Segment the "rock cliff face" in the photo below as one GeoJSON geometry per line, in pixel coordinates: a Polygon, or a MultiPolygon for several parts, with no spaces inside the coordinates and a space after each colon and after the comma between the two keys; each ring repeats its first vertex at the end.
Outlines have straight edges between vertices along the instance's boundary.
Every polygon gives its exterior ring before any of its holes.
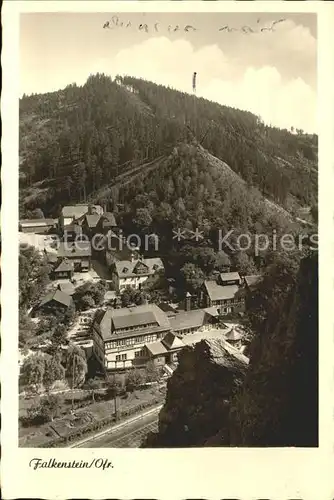
{"type": "Polygon", "coordinates": [[[204,340],[194,346],[184,348],[179,355],[179,364],[173,375],[169,381],[166,402],[159,416],[159,434],[155,446],[161,446],[178,447],[203,446],[208,438],[219,432],[225,445],[228,445],[228,432],[227,425],[231,401],[243,382],[248,364],[248,359],[223,340],[204,340]]]}
{"type": "Polygon", "coordinates": [[[318,277],[317,256],[302,260],[296,284],[284,303],[278,324],[264,334],[255,336],[251,348],[250,362],[223,340],[203,341],[195,346],[183,349],[179,356],[179,365],[169,381],[166,402],[159,416],[159,433],[149,438],[145,446],[162,447],[222,446],[318,446],[318,277]]]}
{"type": "Polygon", "coordinates": [[[289,295],[281,311],[280,320],[276,326],[264,335],[255,337],[251,347],[250,364],[246,379],[242,389],[237,396],[230,415],[231,429],[230,444],[236,446],[318,446],[318,266],[317,255],[302,260],[295,287],[289,295]]]}

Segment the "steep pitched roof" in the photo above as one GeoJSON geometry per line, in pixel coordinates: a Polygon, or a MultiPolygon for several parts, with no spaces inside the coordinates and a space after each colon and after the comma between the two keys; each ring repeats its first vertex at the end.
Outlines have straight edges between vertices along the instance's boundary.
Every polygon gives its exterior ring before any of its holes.
{"type": "Polygon", "coordinates": [[[241,340],[243,338],[243,334],[239,331],[234,328],[234,327],[225,334],[225,338],[226,340],[235,341],[241,340]]]}
{"type": "Polygon", "coordinates": [[[168,352],[166,348],[162,343],[161,341],[156,341],[158,342],[154,342],[146,344],[146,347],[150,353],[154,356],[160,355],[165,353],[168,352]]]}
{"type": "Polygon", "coordinates": [[[152,310],[141,310],[137,311],[136,308],[128,308],[124,311],[120,309],[121,314],[115,314],[112,319],[112,322],[115,330],[117,330],[132,327],[141,327],[142,325],[153,324],[158,324],[157,318],[152,310]]]}
{"type": "Polygon", "coordinates": [[[72,262],[67,259],[63,259],[55,269],[54,271],[57,272],[64,272],[73,271],[74,267],[74,266],[73,262],[72,262]]]}
{"type": "Polygon", "coordinates": [[[61,291],[67,294],[68,295],[73,295],[75,291],[75,289],[74,285],[70,282],[66,282],[62,283],[59,283],[58,287],[60,291],[61,291]]]}
{"type": "Polygon", "coordinates": [[[210,300],[214,301],[221,300],[226,300],[233,299],[237,293],[240,288],[236,285],[220,285],[213,281],[206,280],[204,283],[206,289],[209,296],[210,300]]]}
{"type": "Polygon", "coordinates": [[[178,331],[183,329],[194,328],[203,326],[206,322],[208,318],[207,313],[202,309],[193,310],[185,312],[176,313],[176,315],[169,320],[172,330],[178,331]]]}
{"type": "Polygon", "coordinates": [[[118,309],[108,309],[96,319],[97,323],[99,324],[101,335],[105,340],[115,336],[115,338],[121,338],[122,336],[141,335],[145,331],[158,331],[171,328],[167,317],[155,304],[146,304],[137,306],[118,309]],[[119,332],[117,331],[125,329],[127,328],[134,328],[134,331],[119,332]],[[144,330],[143,326],[153,324],[145,329],[144,330]],[[136,327],[139,328],[137,332],[135,331],[136,327]]]}
{"type": "Polygon", "coordinates": [[[88,210],[88,205],[84,204],[79,204],[75,205],[69,206],[64,206],[61,211],[61,214],[66,218],[74,218],[76,219],[82,217],[88,210]]]}
{"type": "Polygon", "coordinates": [[[208,314],[213,317],[218,317],[219,315],[217,307],[213,306],[212,307],[204,308],[204,311],[208,314]]]}
{"type": "Polygon", "coordinates": [[[85,219],[86,222],[89,228],[95,228],[97,225],[101,217],[99,214],[86,214],[85,219]]]}
{"type": "Polygon", "coordinates": [[[56,219],[47,219],[41,218],[43,219],[20,219],[19,224],[23,227],[42,227],[50,225],[55,225],[57,221],[56,219]]]}
{"type": "Polygon", "coordinates": [[[226,281],[230,281],[239,280],[241,279],[239,273],[237,272],[228,272],[224,273],[220,273],[220,278],[222,282],[226,281]]]}
{"type": "Polygon", "coordinates": [[[258,285],[262,278],[262,276],[260,275],[249,275],[244,277],[245,281],[246,284],[248,288],[253,289],[258,285]]]}
{"type": "Polygon", "coordinates": [[[104,226],[117,226],[116,220],[114,214],[111,212],[106,212],[101,216],[100,221],[104,226]]]}
{"type": "Polygon", "coordinates": [[[72,297],[71,297],[67,294],[57,289],[56,291],[50,293],[44,297],[41,301],[39,305],[42,306],[52,301],[55,301],[59,303],[68,307],[71,305],[72,301],[72,297]]]}
{"type": "Polygon", "coordinates": [[[147,259],[141,259],[143,260],[137,259],[132,261],[128,260],[124,260],[115,262],[115,266],[116,272],[119,278],[133,277],[138,275],[135,271],[137,265],[142,264],[147,267],[147,275],[151,275],[155,273],[159,269],[163,269],[164,267],[161,258],[149,258],[147,259]]]}
{"type": "Polygon", "coordinates": [[[163,338],[162,342],[167,349],[170,350],[176,349],[183,348],[185,345],[180,338],[179,338],[174,334],[172,332],[168,332],[164,338],[163,338]]]}

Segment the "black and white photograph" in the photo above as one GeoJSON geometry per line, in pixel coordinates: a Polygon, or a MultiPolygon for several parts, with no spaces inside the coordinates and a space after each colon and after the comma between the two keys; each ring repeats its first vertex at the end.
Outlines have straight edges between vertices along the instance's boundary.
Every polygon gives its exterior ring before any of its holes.
{"type": "Polygon", "coordinates": [[[317,15],[310,13],[155,13],[149,12],[65,13],[21,13],[20,20],[19,179],[19,418],[19,447],[48,448],[318,447],[318,135],[316,117],[317,93],[317,15]]]}
{"type": "Polygon", "coordinates": [[[333,322],[330,305],[333,299],[332,232],[333,217],[332,170],[334,126],[334,60],[330,55],[334,9],[323,2],[53,1],[6,2],[3,14],[2,166],[1,257],[2,357],[2,475],[5,479],[4,498],[146,498],[163,500],[237,498],[330,499],[333,450],[333,322]]]}

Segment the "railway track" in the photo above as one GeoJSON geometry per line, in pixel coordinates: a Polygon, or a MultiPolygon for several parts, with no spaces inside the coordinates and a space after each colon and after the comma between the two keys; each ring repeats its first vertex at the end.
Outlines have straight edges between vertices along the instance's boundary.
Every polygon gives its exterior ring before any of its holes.
{"type": "Polygon", "coordinates": [[[75,448],[136,448],[140,447],[147,434],[158,430],[158,414],[162,404],[152,409],[131,419],[111,428],[101,432],[82,441],[77,443],[73,443],[70,447],[75,448]]]}
{"type": "Polygon", "coordinates": [[[113,441],[109,446],[115,448],[134,447],[139,448],[142,442],[149,432],[158,432],[158,422],[157,420],[148,424],[144,425],[138,429],[135,430],[124,436],[118,438],[113,441]]]}

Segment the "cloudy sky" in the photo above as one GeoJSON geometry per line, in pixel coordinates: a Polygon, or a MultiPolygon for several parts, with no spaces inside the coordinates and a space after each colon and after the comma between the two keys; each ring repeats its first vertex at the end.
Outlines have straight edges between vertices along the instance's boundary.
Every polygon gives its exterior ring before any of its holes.
{"type": "Polygon", "coordinates": [[[90,13],[35,13],[20,15],[20,94],[40,93],[57,90],[71,83],[84,84],[89,74],[103,72],[110,75],[125,74],[143,78],[191,93],[192,72],[197,71],[197,95],[219,103],[251,111],[261,116],[266,123],[281,127],[293,127],[316,133],[316,58],[317,48],[316,18],[315,14],[209,13],[142,13],[118,14],[118,28],[112,20],[112,14],[90,13]],[[259,31],[281,18],[285,21],[275,25],[275,31],[259,31]],[[246,34],[240,29],[245,25],[258,33],[246,34]],[[226,25],[236,30],[231,32],[218,30],[226,25]],[[187,24],[195,27],[196,31],[183,31],[187,24]],[[108,21],[113,29],[103,29],[103,24],[108,21]],[[148,32],[138,28],[140,24],[147,24],[148,32]]]}

